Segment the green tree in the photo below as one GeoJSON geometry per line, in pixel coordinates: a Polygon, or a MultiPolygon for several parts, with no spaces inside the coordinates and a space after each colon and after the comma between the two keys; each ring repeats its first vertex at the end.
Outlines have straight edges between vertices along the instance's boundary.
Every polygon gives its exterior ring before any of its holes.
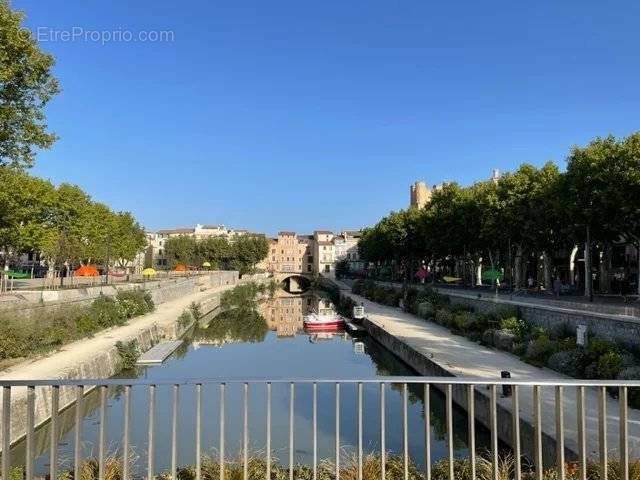
{"type": "Polygon", "coordinates": [[[36,41],[31,33],[21,25],[23,17],[22,13],[14,11],[10,8],[7,0],[0,0],[0,165],[8,165],[21,168],[32,166],[37,149],[48,148],[56,139],[55,135],[47,131],[43,109],[52,97],[59,92],[58,82],[51,73],[54,62],[53,57],[39,49],[36,41]]]}
{"type": "Polygon", "coordinates": [[[604,138],[598,137],[584,147],[574,146],[568,158],[567,171],[564,180],[564,191],[566,207],[566,231],[578,243],[584,242],[585,296],[592,297],[592,248],[595,241],[605,242],[617,239],[620,231],[620,221],[619,206],[629,200],[622,197],[626,194],[616,181],[620,178],[624,156],[619,142],[612,135],[604,138]]]}
{"type": "Polygon", "coordinates": [[[234,270],[238,270],[241,275],[254,272],[256,264],[266,258],[269,250],[269,246],[268,241],[264,235],[244,235],[235,239],[231,244],[231,254],[230,267],[234,270]]]}
{"type": "Polygon", "coordinates": [[[178,236],[169,238],[165,243],[165,254],[168,260],[169,266],[172,268],[179,264],[183,264],[186,266],[192,265],[196,259],[196,240],[192,237],[184,235],[180,235],[178,236]]]}
{"type": "Polygon", "coordinates": [[[223,236],[217,236],[205,238],[198,242],[197,249],[197,256],[201,259],[201,263],[206,261],[210,262],[213,268],[223,268],[227,266],[231,256],[231,246],[227,238],[223,236]]]}

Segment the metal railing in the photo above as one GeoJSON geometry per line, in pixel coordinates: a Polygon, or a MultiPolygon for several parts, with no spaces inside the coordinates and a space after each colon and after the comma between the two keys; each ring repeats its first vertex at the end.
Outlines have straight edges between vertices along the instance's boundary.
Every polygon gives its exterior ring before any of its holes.
{"type": "Polygon", "coordinates": [[[227,411],[225,403],[227,385],[239,385],[242,392],[242,447],[243,479],[247,480],[249,460],[249,394],[258,384],[266,389],[265,444],[266,480],[271,478],[272,458],[272,386],[276,384],[288,386],[288,479],[294,480],[295,456],[295,439],[294,434],[296,389],[303,385],[311,386],[312,396],[312,471],[314,480],[318,478],[318,385],[333,385],[335,401],[335,457],[332,461],[336,480],[340,480],[341,456],[341,388],[345,385],[356,386],[357,438],[356,451],[358,480],[363,480],[363,425],[365,420],[363,406],[363,385],[375,385],[378,397],[378,414],[365,417],[379,428],[379,453],[381,468],[381,480],[385,480],[386,448],[385,393],[391,384],[401,391],[401,453],[404,480],[408,480],[410,469],[408,425],[408,389],[418,387],[423,396],[424,406],[424,479],[430,480],[432,473],[430,389],[436,388],[444,393],[444,426],[449,478],[454,479],[454,402],[467,411],[468,455],[471,470],[470,477],[476,479],[476,421],[480,415],[479,407],[489,407],[483,413],[490,436],[487,459],[491,465],[494,480],[498,479],[500,456],[499,436],[501,431],[510,430],[514,478],[520,478],[524,469],[530,469],[534,478],[542,479],[544,474],[543,453],[544,422],[552,421],[554,428],[556,478],[565,479],[567,412],[575,412],[576,449],[579,478],[587,479],[587,462],[598,461],[600,478],[608,478],[611,457],[608,443],[611,425],[617,425],[618,454],[620,478],[628,479],[630,462],[630,423],[634,429],[634,441],[640,438],[640,415],[630,418],[627,404],[629,389],[640,388],[640,381],[530,381],[453,377],[381,377],[372,379],[238,378],[171,380],[109,379],[0,381],[2,392],[2,455],[1,472],[3,480],[11,477],[11,416],[26,413],[24,476],[26,480],[34,479],[34,449],[36,392],[49,398],[39,400],[50,406],[49,476],[54,480],[58,474],[58,426],[59,410],[67,405],[75,409],[73,464],[74,478],[80,478],[83,459],[82,448],[83,401],[89,389],[96,389],[99,396],[98,479],[105,479],[107,408],[107,388],[116,386],[123,389],[124,409],[121,437],[122,479],[132,478],[130,463],[131,447],[130,433],[132,428],[131,405],[132,389],[147,389],[148,411],[146,477],[151,479],[157,472],[154,463],[154,452],[158,441],[170,442],[170,475],[176,479],[178,464],[177,453],[180,391],[193,388],[195,401],[193,407],[195,419],[195,476],[200,480],[202,465],[202,389],[206,386],[218,389],[219,463],[220,480],[225,479],[225,447],[227,411]],[[171,438],[156,438],[156,391],[158,387],[169,387],[171,391],[171,438]],[[533,433],[531,455],[524,464],[522,426],[525,417],[533,433]],[[598,452],[594,460],[588,451],[589,422],[597,422],[598,452]],[[596,416],[589,413],[585,400],[587,394],[595,394],[597,399],[596,416]],[[500,410],[510,414],[510,429],[499,429],[500,410]],[[542,391],[553,391],[554,409],[549,413],[542,391]],[[524,390],[531,390],[531,412],[523,411],[524,390]],[[618,402],[617,417],[606,409],[609,401],[618,402]],[[571,390],[576,403],[564,401],[571,390]],[[501,396],[497,387],[510,387],[501,396]],[[610,400],[608,392],[614,392],[619,398],[610,400]],[[484,395],[489,402],[479,402],[479,395],[484,395]]]}

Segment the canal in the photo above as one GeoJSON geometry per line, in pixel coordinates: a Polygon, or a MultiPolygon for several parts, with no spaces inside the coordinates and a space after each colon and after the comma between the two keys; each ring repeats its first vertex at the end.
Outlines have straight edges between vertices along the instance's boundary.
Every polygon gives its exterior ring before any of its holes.
{"type": "MultiPolygon", "coordinates": [[[[355,338],[344,332],[310,335],[302,330],[302,317],[310,311],[332,310],[332,304],[327,298],[316,293],[295,296],[282,293],[274,298],[261,302],[256,309],[237,314],[224,313],[213,319],[208,328],[199,328],[190,333],[181,347],[161,365],[137,368],[123,376],[150,380],[201,379],[225,377],[368,379],[383,376],[412,376],[416,373],[367,335],[355,338]]],[[[302,383],[295,388],[295,461],[310,464],[312,457],[312,385],[302,383]]],[[[156,392],[155,439],[155,472],[170,469],[172,386],[158,386],[156,392]]],[[[335,454],[335,384],[322,383],[317,385],[318,403],[318,459],[333,459],[335,454]]],[[[289,439],[289,384],[274,383],[272,389],[272,455],[282,463],[287,463],[289,439]]],[[[144,473],[147,454],[148,408],[148,388],[133,386],[131,398],[131,428],[130,437],[138,473],[144,473]]],[[[179,394],[178,419],[178,464],[193,464],[195,460],[195,390],[190,387],[182,387],[179,394]]],[[[225,451],[228,458],[237,458],[241,452],[243,425],[243,399],[242,384],[230,383],[226,386],[225,415],[225,451]]],[[[211,384],[202,386],[202,454],[217,457],[219,449],[219,385],[211,384]]],[[[424,405],[421,385],[409,386],[408,422],[409,452],[412,461],[419,465],[424,463],[424,405]]],[[[266,385],[255,385],[249,389],[249,444],[251,454],[264,455],[266,442],[266,385]]],[[[344,456],[352,454],[357,441],[357,403],[356,384],[343,384],[341,390],[340,427],[340,446],[344,456]]],[[[366,452],[378,452],[380,447],[379,386],[364,384],[363,443],[366,452]]],[[[400,385],[388,385],[386,391],[386,449],[394,454],[402,452],[402,398],[400,385]]],[[[124,397],[122,388],[109,388],[106,433],[108,451],[120,455],[124,417],[124,397]]],[[[100,414],[98,393],[92,391],[83,401],[82,444],[83,457],[96,457],[100,414]]],[[[433,462],[446,455],[444,428],[444,396],[431,388],[431,454],[433,462]]],[[[59,454],[60,469],[72,466],[74,446],[73,406],[60,415],[59,454]]],[[[50,439],[49,425],[38,429],[35,442],[37,454],[35,474],[45,474],[49,467],[48,447],[50,439]]],[[[466,456],[467,422],[465,411],[455,409],[454,414],[454,446],[457,455],[466,456]]],[[[12,448],[12,464],[17,465],[24,463],[24,442],[12,448]]],[[[478,425],[476,429],[477,446],[489,445],[487,432],[478,425]]]]}

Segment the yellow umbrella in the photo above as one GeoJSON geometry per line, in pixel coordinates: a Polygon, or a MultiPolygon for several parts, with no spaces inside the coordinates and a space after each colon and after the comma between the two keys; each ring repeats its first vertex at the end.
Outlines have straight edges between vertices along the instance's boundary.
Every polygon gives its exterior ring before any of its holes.
{"type": "Polygon", "coordinates": [[[151,268],[145,268],[142,272],[143,276],[151,276],[156,274],[157,273],[155,269],[151,268]]]}
{"type": "Polygon", "coordinates": [[[202,267],[208,268],[212,266],[211,265],[210,262],[206,261],[202,264],[202,267]]]}

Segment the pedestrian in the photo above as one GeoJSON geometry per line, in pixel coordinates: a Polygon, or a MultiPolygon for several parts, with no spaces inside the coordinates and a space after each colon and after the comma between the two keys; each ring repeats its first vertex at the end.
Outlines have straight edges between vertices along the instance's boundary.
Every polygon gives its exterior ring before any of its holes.
{"type": "Polygon", "coordinates": [[[557,275],[553,283],[553,287],[554,293],[556,297],[559,297],[560,295],[562,284],[561,280],[560,279],[557,275]]]}

